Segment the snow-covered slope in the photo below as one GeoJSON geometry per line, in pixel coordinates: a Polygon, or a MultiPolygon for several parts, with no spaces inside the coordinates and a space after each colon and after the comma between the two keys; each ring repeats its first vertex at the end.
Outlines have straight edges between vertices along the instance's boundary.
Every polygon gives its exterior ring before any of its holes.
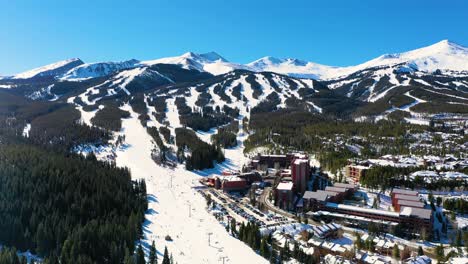
{"type": "Polygon", "coordinates": [[[310,62],[302,61],[302,60],[287,58],[289,59],[281,59],[273,57],[267,56],[246,65],[250,68],[256,71],[267,71],[279,73],[284,74],[295,77],[304,78],[320,79],[327,78],[334,75],[343,68],[338,67],[328,66],[310,62]]]}
{"type": "Polygon", "coordinates": [[[73,81],[77,81],[92,78],[106,76],[118,71],[124,70],[136,67],[139,63],[138,60],[134,59],[120,62],[105,62],[91,63],[83,64],[68,71],[64,75],[60,77],[63,80],[73,81]]]}
{"type": "Polygon", "coordinates": [[[355,71],[367,68],[387,65],[389,66],[403,63],[409,65],[418,70],[428,72],[432,72],[437,70],[468,71],[468,48],[456,44],[447,40],[444,40],[429,46],[414,50],[402,53],[388,54],[383,55],[377,58],[356,66],[355,67],[355,71]]]}
{"type": "Polygon", "coordinates": [[[214,75],[218,75],[226,73],[236,69],[251,69],[247,66],[241,64],[231,63],[218,54],[214,52],[199,54],[191,52],[188,52],[180,56],[164,58],[142,62],[142,64],[150,65],[159,64],[174,64],[179,65],[185,69],[193,69],[204,72],[208,72],[214,75]]]}
{"type": "Polygon", "coordinates": [[[270,57],[265,57],[246,65],[257,71],[271,71],[297,77],[321,79],[331,79],[347,75],[370,68],[385,66],[392,66],[398,64],[405,64],[416,70],[428,72],[432,72],[438,69],[442,70],[459,71],[468,71],[468,48],[456,44],[447,40],[444,40],[430,46],[402,53],[386,54],[358,65],[345,67],[333,67],[295,59],[281,59],[270,57]]]}
{"type": "Polygon", "coordinates": [[[468,72],[468,48],[446,40],[444,40],[429,46],[402,53],[386,54],[358,65],[343,67],[337,67],[324,65],[292,58],[282,59],[271,57],[264,57],[247,64],[231,63],[215,52],[201,53],[188,52],[180,56],[170,57],[140,62],[136,60],[131,60],[120,62],[103,62],[84,64],[80,59],[74,59],[62,61],[19,74],[12,78],[25,79],[40,76],[53,75],[64,80],[80,80],[104,76],[118,71],[146,65],[150,66],[156,64],[171,64],[178,65],[186,69],[193,69],[215,75],[220,75],[238,69],[243,69],[258,72],[268,71],[300,78],[309,78],[327,80],[338,78],[371,68],[403,64],[415,71],[433,72],[437,70],[447,71],[468,72]]]}
{"type": "Polygon", "coordinates": [[[13,76],[13,79],[27,79],[35,77],[53,76],[60,75],[64,73],[73,68],[83,64],[83,61],[77,58],[70,59],[61,61],[44,66],[33,69],[13,76]]]}

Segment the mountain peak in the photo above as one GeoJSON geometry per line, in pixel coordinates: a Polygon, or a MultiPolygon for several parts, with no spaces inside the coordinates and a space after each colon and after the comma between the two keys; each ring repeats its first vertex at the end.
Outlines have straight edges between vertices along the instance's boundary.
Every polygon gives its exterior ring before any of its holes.
{"type": "Polygon", "coordinates": [[[468,52],[468,48],[462,46],[458,44],[447,39],[440,41],[432,45],[427,47],[428,48],[432,48],[442,50],[449,50],[454,51],[461,50],[467,52],[468,52]]]}
{"type": "Polygon", "coordinates": [[[228,62],[227,60],[222,57],[222,56],[215,52],[211,51],[211,52],[204,53],[200,53],[188,52],[184,53],[181,57],[186,58],[196,59],[200,59],[205,60],[211,62],[221,61],[224,62],[228,62]]]}
{"type": "Polygon", "coordinates": [[[16,75],[13,77],[16,79],[26,79],[35,77],[52,76],[59,75],[64,73],[71,69],[85,63],[79,58],[72,58],[66,60],[60,61],[50,64],[33,69],[16,75]]]}
{"type": "Polygon", "coordinates": [[[218,61],[229,62],[226,59],[217,53],[213,51],[210,52],[199,54],[199,56],[207,60],[212,61],[218,61]]]}

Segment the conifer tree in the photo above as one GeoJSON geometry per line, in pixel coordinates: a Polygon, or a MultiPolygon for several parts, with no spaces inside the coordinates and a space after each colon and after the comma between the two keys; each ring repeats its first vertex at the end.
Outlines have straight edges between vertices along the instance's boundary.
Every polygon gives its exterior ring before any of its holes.
{"type": "Polygon", "coordinates": [[[125,251],[124,264],[135,264],[133,257],[130,254],[128,248],[126,248],[125,251]]]}
{"type": "Polygon", "coordinates": [[[138,247],[136,257],[136,264],[146,264],[144,252],[142,248],[141,243],[138,247]]]}
{"type": "Polygon", "coordinates": [[[150,248],[149,257],[149,264],[156,264],[157,262],[157,253],[154,240],[153,239],[152,244],[150,248]]]}
{"type": "Polygon", "coordinates": [[[170,264],[170,260],[168,252],[167,247],[165,247],[163,259],[162,264],[170,264]]]}

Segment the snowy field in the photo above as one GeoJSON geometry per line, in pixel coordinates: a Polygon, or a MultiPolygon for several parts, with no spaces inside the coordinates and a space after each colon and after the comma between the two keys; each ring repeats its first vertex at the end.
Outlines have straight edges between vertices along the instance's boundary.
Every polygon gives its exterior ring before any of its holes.
{"type": "Polygon", "coordinates": [[[234,168],[240,166],[242,161],[242,146],[226,151],[226,164],[220,164],[214,169],[197,173],[186,171],[181,165],[174,169],[158,166],[151,158],[152,140],[129,105],[121,108],[131,113],[131,118],[123,119],[122,132],[126,137],[127,148],[118,150],[116,160],[117,166],[126,166],[130,168],[133,179],[146,179],[149,202],[149,207],[144,225],[144,237],[143,242],[146,252],[153,239],[160,255],[166,245],[177,263],[221,263],[221,257],[228,257],[224,263],[264,263],[268,262],[257,254],[242,242],[230,236],[222,225],[205,209],[206,203],[203,197],[196,193],[196,188],[201,186],[198,182],[199,177],[211,173],[215,173],[226,167],[234,168]],[[174,241],[170,242],[165,240],[165,235],[170,235],[174,241]],[[210,244],[207,243],[210,237],[210,244]]]}

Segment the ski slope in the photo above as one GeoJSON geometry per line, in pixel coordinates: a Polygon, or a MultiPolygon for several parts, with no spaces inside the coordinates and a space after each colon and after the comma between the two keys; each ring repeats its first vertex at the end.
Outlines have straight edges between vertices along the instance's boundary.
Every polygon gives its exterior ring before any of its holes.
{"type": "MultiPolygon", "coordinates": [[[[121,134],[125,135],[128,148],[117,150],[116,165],[130,168],[133,179],[145,179],[147,186],[149,205],[144,226],[144,238],[142,242],[146,252],[153,239],[160,255],[163,251],[164,245],[168,247],[169,252],[173,254],[174,260],[178,263],[220,263],[220,258],[227,256],[226,263],[244,263],[247,259],[249,263],[267,263],[267,261],[257,254],[242,242],[230,236],[214,217],[205,210],[206,203],[204,198],[196,193],[196,188],[201,186],[198,181],[201,174],[187,171],[182,166],[172,169],[159,166],[151,159],[152,139],[148,134],[129,105],[125,105],[122,109],[131,112],[131,117],[123,120],[121,134]],[[173,240],[172,242],[165,241],[165,235],[170,235],[173,240]],[[211,243],[208,245],[208,237],[211,232],[211,243]]],[[[242,149],[233,150],[231,155],[237,156],[242,149]]]]}

